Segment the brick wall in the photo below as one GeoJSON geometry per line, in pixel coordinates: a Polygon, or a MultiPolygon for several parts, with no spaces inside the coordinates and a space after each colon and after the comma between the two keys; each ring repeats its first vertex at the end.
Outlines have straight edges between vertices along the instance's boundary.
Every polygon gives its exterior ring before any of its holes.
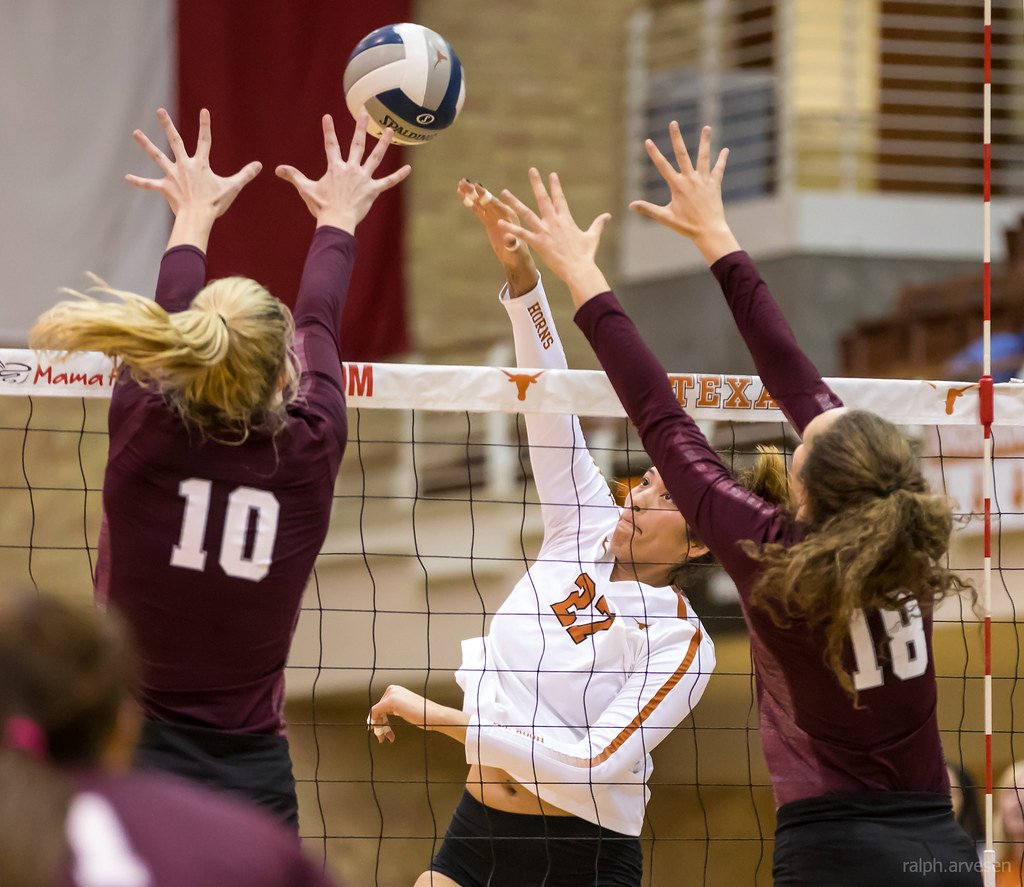
{"type": "MultiPolygon", "coordinates": [[[[409,182],[407,260],[410,312],[418,359],[434,363],[481,362],[490,343],[512,341],[506,318],[493,301],[503,279],[473,216],[455,198],[455,185],[462,175],[481,182],[493,190],[508,187],[525,199],[529,191],[525,172],[531,165],[560,174],[578,221],[586,224],[601,211],[624,212],[621,182],[627,24],[637,0],[526,0],[518,3],[421,0],[415,10],[417,21],[438,31],[451,42],[467,70],[467,100],[459,121],[432,143],[407,152],[415,171],[409,182]]],[[[547,274],[546,283],[572,366],[596,366],[588,345],[572,326],[568,293],[547,274]]],[[[600,260],[612,277],[615,233],[614,221],[607,230],[600,260]]]]}

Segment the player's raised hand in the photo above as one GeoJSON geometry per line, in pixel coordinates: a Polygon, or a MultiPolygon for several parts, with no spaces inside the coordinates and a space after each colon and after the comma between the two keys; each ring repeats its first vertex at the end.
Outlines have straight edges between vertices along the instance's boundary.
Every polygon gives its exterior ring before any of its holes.
{"type": "Polygon", "coordinates": [[[209,218],[210,223],[228,209],[243,188],[256,177],[263,167],[258,161],[250,162],[232,176],[219,176],[212,171],[209,160],[212,141],[210,112],[205,109],[201,109],[199,131],[195,152],[190,156],[168,112],[161,107],[157,112],[157,117],[165,133],[171,150],[173,161],[140,130],[134,130],[133,137],[163,172],[163,178],[146,178],[129,174],[125,178],[131,185],[143,189],[157,191],[163,195],[176,217],[188,213],[209,218]]]}
{"type": "Polygon", "coordinates": [[[669,188],[670,202],[663,206],[641,200],[632,201],[631,209],[693,240],[710,263],[739,247],[726,222],[721,190],[729,152],[727,148],[721,150],[713,167],[710,163],[712,127],[705,126],[702,131],[695,166],[691,160],[678,124],[675,120],[668,126],[676,167],[667,159],[652,140],[645,140],[645,149],[669,188]]]}
{"type": "Polygon", "coordinates": [[[364,154],[368,117],[364,113],[357,121],[347,158],[342,157],[332,117],[326,114],[322,120],[327,169],[321,178],[313,181],[292,166],[282,165],[277,167],[276,175],[293,184],[319,225],[330,225],[352,233],[369,211],[376,198],[405,179],[412,170],[408,164],[388,175],[374,180],[373,174],[379,166],[393,138],[393,131],[386,128],[374,148],[364,160],[364,154]]]}
{"type": "Polygon", "coordinates": [[[569,285],[575,303],[579,305],[608,288],[608,284],[596,264],[596,254],[604,226],[611,217],[608,213],[601,214],[585,229],[580,228],[574,220],[556,173],[550,174],[548,183],[550,194],[536,168],[530,168],[529,177],[537,206],[536,213],[507,189],[502,192],[503,198],[520,217],[520,225],[504,219],[498,221],[499,229],[525,242],[538,253],[552,271],[569,285]]]}
{"type": "Polygon", "coordinates": [[[457,193],[466,207],[470,209],[483,226],[492,249],[505,270],[512,296],[517,297],[531,291],[537,284],[538,274],[531,252],[524,241],[501,229],[498,224],[502,219],[518,226],[520,220],[511,207],[479,184],[463,179],[457,185],[457,193]]]}

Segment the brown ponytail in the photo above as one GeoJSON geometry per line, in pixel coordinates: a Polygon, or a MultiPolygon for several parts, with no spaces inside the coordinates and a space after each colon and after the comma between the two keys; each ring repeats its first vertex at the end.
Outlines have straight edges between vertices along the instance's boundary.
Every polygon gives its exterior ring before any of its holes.
{"type": "Polygon", "coordinates": [[[0,787],[0,884],[22,887],[49,887],[68,858],[63,826],[72,789],[54,765],[95,766],[113,730],[121,707],[133,688],[134,664],[120,626],[87,606],[74,606],[47,595],[27,594],[0,608],[0,787]],[[38,726],[39,743],[16,743],[5,728],[18,719],[38,726]]]}
{"type": "Polygon", "coordinates": [[[844,663],[850,621],[855,610],[873,608],[895,610],[914,599],[925,613],[947,594],[971,587],[942,564],[952,529],[952,510],[948,500],[929,491],[909,443],[894,425],[869,412],[853,410],[837,418],[833,425],[816,437],[807,454],[801,477],[806,493],[809,530],[804,540],[790,547],[767,545],[759,550],[749,542],[746,550],[763,563],[763,569],[751,596],[752,602],[768,611],[777,625],[787,625],[797,618],[826,633],[825,661],[851,696],[855,690],[844,663]]]}
{"type": "Polygon", "coordinates": [[[58,874],[67,855],[64,833],[64,823],[70,796],[69,785],[56,771],[30,757],[25,751],[0,746],[0,879],[0,884],[24,887],[49,887],[58,882],[58,874]]]}

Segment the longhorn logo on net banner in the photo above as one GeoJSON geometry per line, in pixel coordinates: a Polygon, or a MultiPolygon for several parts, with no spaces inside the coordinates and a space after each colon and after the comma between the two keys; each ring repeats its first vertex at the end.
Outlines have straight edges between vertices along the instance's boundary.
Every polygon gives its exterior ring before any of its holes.
{"type": "Polygon", "coordinates": [[[517,388],[517,399],[520,401],[525,401],[529,386],[537,381],[544,371],[542,370],[532,375],[524,374],[513,374],[503,369],[501,372],[508,377],[509,381],[515,384],[517,388]]]}
{"type": "MultiPolygon", "coordinates": [[[[961,387],[951,387],[947,389],[944,396],[945,410],[946,415],[953,415],[956,400],[970,390],[974,388],[978,387],[978,383],[971,383],[961,387]]],[[[939,390],[937,386],[933,383],[929,382],[929,386],[935,390],[939,390]]]]}

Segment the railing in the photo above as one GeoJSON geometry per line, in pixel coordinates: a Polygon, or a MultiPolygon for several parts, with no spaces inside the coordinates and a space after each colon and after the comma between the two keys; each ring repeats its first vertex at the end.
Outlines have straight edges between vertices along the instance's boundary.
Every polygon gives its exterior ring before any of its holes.
{"type": "MultiPolygon", "coordinates": [[[[981,194],[982,67],[982,4],[965,0],[833,0],[808,4],[788,0],[679,0],[637,12],[631,32],[629,165],[628,184],[651,201],[664,198],[664,186],[648,162],[641,143],[649,136],[667,151],[667,122],[676,118],[691,141],[705,122],[716,127],[716,144],[728,144],[731,151],[725,198],[738,201],[802,190],[931,194],[981,194]]],[[[1024,196],[1024,40],[1018,24],[1020,0],[993,0],[992,188],[995,196],[1024,196]]]]}

